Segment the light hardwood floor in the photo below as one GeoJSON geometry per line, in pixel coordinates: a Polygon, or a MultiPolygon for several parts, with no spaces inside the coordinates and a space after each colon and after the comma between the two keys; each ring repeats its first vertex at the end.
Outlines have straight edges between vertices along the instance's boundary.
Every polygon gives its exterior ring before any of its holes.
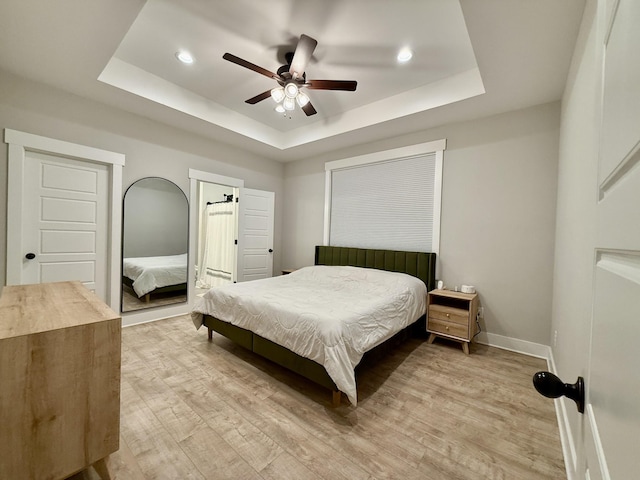
{"type": "MultiPolygon", "coordinates": [[[[122,376],[121,449],[108,458],[107,465],[111,478],[127,480],[143,479],[341,479],[350,480],[397,479],[566,479],[553,402],[534,392],[531,379],[535,372],[546,368],[545,361],[472,343],[470,356],[464,355],[459,345],[438,339],[434,345],[420,339],[410,340],[359,372],[359,402],[356,408],[346,404],[336,409],[330,408],[331,392],[252,354],[217,334],[208,343],[205,329],[195,330],[188,315],[123,329],[122,376]]],[[[99,478],[92,469],[71,477],[75,480],[99,478]]]]}

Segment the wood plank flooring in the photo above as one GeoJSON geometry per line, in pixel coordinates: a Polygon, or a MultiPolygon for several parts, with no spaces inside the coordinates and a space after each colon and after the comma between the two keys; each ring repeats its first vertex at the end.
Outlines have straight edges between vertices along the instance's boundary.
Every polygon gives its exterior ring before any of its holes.
{"type": "MultiPolygon", "coordinates": [[[[536,393],[530,380],[536,371],[546,369],[545,361],[498,349],[474,344],[468,357],[458,345],[438,339],[433,345],[416,338],[395,348],[390,354],[358,371],[358,407],[351,407],[344,396],[341,408],[331,408],[331,392],[250,353],[217,334],[208,343],[205,329],[195,330],[188,315],[123,329],[122,368],[121,449],[105,462],[112,479],[260,479],[264,480],[337,479],[353,480],[410,479],[559,479],[566,478],[553,402],[536,393]]],[[[100,478],[92,468],[71,477],[75,480],[100,478]]]]}

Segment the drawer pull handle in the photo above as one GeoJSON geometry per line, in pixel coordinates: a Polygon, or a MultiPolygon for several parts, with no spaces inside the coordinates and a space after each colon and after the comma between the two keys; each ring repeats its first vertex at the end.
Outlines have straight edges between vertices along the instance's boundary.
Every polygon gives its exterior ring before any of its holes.
{"type": "Polygon", "coordinates": [[[449,329],[449,326],[445,326],[445,328],[448,332],[449,329]]]}
{"type": "Polygon", "coordinates": [[[449,318],[450,316],[449,312],[448,314],[447,312],[446,317],[449,318]]]}

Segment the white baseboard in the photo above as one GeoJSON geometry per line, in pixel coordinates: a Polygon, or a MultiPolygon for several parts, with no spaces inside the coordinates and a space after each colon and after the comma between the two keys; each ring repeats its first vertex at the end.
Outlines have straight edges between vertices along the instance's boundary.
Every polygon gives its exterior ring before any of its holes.
{"type": "Polygon", "coordinates": [[[504,336],[485,332],[482,332],[477,336],[475,341],[478,343],[503,349],[516,352],[543,359],[548,360],[551,351],[549,346],[504,336]]]}
{"type": "Polygon", "coordinates": [[[190,313],[191,309],[187,303],[169,307],[164,307],[161,309],[153,308],[146,310],[122,314],[122,326],[125,327],[161,320],[190,313]]]}
{"type": "MultiPolygon", "coordinates": [[[[577,453],[571,430],[567,413],[566,398],[559,398],[554,400],[562,448],[566,472],[568,480],[576,480],[577,464],[577,453]]],[[[552,349],[549,347],[547,362],[549,371],[555,375],[557,375],[556,367],[552,349]]]]}

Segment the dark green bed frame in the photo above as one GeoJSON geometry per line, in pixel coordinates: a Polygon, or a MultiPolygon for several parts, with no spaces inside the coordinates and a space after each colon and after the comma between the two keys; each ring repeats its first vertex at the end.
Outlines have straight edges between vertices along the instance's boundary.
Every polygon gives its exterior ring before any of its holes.
{"type": "MultiPolygon", "coordinates": [[[[316,246],[315,257],[315,265],[347,265],[405,273],[421,279],[429,291],[435,289],[435,269],[436,257],[435,253],[397,251],[328,246],[316,246]]],[[[337,406],[340,402],[340,393],[323,366],[312,360],[302,357],[287,349],[248,330],[230,324],[205,314],[203,324],[208,328],[208,336],[211,341],[213,330],[250,350],[333,391],[332,405],[337,406]]],[[[366,353],[362,360],[370,356],[377,356],[386,349],[413,334],[424,331],[424,316],[390,339],[366,353]]]]}
{"type": "MultiPolygon", "coordinates": [[[[159,287],[141,297],[138,297],[140,299],[144,299],[146,303],[150,302],[151,295],[155,294],[174,293],[187,294],[187,283],[185,283],[167,286],[163,287],[159,287]]],[[[132,290],[134,295],[137,296],[133,287],[134,281],[127,277],[123,275],[122,278],[123,283],[132,290]]]]}

